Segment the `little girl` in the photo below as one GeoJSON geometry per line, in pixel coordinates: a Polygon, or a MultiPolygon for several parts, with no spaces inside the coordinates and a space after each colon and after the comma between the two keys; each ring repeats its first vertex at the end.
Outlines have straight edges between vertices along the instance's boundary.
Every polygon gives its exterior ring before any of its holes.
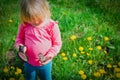
{"type": "Polygon", "coordinates": [[[15,45],[14,45],[17,50],[22,46],[23,46],[23,52],[26,56],[28,60],[24,62],[24,66],[25,80],[36,80],[37,78],[37,74],[40,78],[40,80],[52,80],[51,72],[52,68],[52,60],[57,54],[60,51],[62,44],[60,32],[58,25],[58,23],[54,21],[50,18],[50,12],[48,4],[46,0],[21,0],[20,11],[20,26],[19,24],[18,34],[16,40],[15,45]]]}

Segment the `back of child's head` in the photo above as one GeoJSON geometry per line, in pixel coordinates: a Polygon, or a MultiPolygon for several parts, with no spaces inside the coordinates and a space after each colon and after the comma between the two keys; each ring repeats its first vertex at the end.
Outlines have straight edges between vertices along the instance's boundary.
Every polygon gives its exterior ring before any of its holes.
{"type": "Polygon", "coordinates": [[[21,0],[20,11],[20,19],[21,23],[25,24],[23,23],[27,22],[31,22],[33,20],[37,20],[35,21],[39,20],[44,21],[46,19],[50,19],[50,13],[49,6],[46,0],[21,0]]]}

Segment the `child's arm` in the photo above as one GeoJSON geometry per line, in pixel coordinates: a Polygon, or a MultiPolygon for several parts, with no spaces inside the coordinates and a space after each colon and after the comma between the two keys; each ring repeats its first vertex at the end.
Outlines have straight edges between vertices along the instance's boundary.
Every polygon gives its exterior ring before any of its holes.
{"type": "Polygon", "coordinates": [[[51,37],[52,41],[52,47],[48,50],[47,54],[50,55],[52,55],[52,57],[56,56],[59,51],[60,51],[62,44],[61,36],[59,28],[57,23],[56,22],[52,30],[52,37],[51,35],[52,39],[51,37]]]}
{"type": "Polygon", "coordinates": [[[18,32],[14,46],[16,49],[17,50],[19,50],[19,46],[24,46],[24,27],[21,23],[19,26],[18,32]]]}
{"type": "Polygon", "coordinates": [[[59,25],[55,23],[55,24],[52,30],[52,46],[48,51],[45,56],[45,60],[46,59],[43,63],[44,64],[48,63],[53,57],[57,55],[57,52],[58,54],[61,48],[62,44],[62,43],[60,31],[58,26],[59,25]]]}

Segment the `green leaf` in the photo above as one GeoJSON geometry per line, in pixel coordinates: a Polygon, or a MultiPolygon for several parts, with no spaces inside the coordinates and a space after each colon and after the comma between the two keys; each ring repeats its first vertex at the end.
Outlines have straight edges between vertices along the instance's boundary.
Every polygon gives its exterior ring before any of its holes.
{"type": "Polygon", "coordinates": [[[108,48],[113,49],[115,49],[115,46],[110,45],[109,47],[108,45],[108,48]]]}

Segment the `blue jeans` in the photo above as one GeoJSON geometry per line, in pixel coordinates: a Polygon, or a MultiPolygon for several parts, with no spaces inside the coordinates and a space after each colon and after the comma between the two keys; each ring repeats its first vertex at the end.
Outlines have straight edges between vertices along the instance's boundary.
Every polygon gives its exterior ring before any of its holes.
{"type": "Polygon", "coordinates": [[[33,66],[25,62],[24,64],[24,68],[25,80],[37,80],[37,74],[40,79],[41,80],[52,80],[52,74],[51,76],[52,66],[52,62],[47,63],[46,65],[40,66],[33,66]]]}

